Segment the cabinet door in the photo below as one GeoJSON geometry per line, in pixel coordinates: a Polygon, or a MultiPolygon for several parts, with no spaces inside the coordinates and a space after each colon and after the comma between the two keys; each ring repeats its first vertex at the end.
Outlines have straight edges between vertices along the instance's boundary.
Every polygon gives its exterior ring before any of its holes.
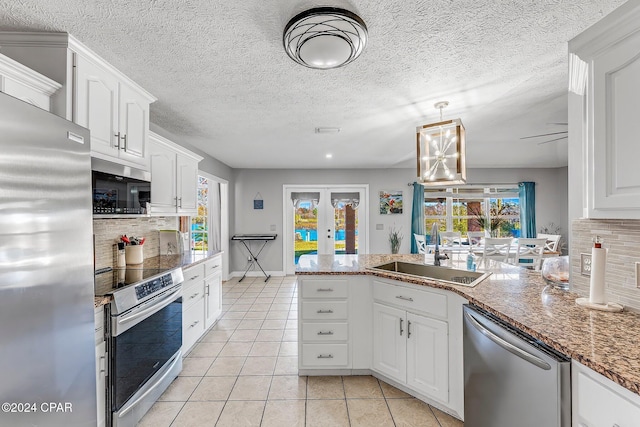
{"type": "Polygon", "coordinates": [[[117,121],[118,83],[116,78],[107,71],[81,56],[76,55],[76,99],[74,116],[76,123],[89,129],[91,136],[91,151],[107,155],[117,157],[122,140],[118,138],[117,121]]]}
{"type": "Polygon", "coordinates": [[[119,97],[119,130],[121,134],[122,140],[120,155],[121,159],[145,165],[146,161],[145,158],[149,126],[148,122],[149,110],[149,104],[147,100],[137,92],[124,84],[120,84],[119,97]]]}
{"type": "Polygon", "coordinates": [[[373,368],[377,371],[404,383],[406,380],[406,312],[381,304],[373,303],[373,368]]]}
{"type": "Polygon", "coordinates": [[[96,345],[96,381],[97,403],[97,427],[104,427],[106,422],[106,347],[106,342],[102,341],[100,344],[96,345]]]}
{"type": "MultiPolygon", "coordinates": [[[[640,122],[637,118],[637,112],[640,106],[640,31],[611,46],[593,60],[593,149],[594,153],[593,182],[594,189],[593,208],[601,211],[622,210],[634,210],[625,217],[640,218],[640,175],[637,170],[637,161],[640,156],[640,145],[637,141],[640,133],[640,122]]],[[[612,213],[603,217],[619,217],[612,213]]]]}
{"type": "Polygon", "coordinates": [[[426,395],[446,403],[448,399],[449,386],[448,381],[449,376],[448,361],[448,326],[446,322],[429,318],[411,313],[407,313],[407,382],[410,387],[426,395]]]}
{"type": "Polygon", "coordinates": [[[162,145],[149,142],[149,153],[151,177],[151,195],[152,213],[175,213],[177,200],[176,191],[176,155],[174,151],[162,145]]]}
{"type": "Polygon", "coordinates": [[[177,163],[178,213],[197,213],[198,162],[191,158],[178,154],[177,157],[177,163]]]}
{"type": "Polygon", "coordinates": [[[214,324],[221,312],[221,271],[205,278],[205,329],[207,329],[214,324]]]}

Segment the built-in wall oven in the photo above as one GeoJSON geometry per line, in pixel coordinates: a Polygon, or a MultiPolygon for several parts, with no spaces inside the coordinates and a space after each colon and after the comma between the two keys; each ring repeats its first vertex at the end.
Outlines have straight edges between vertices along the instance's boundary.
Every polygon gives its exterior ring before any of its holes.
{"type": "MultiPolygon", "coordinates": [[[[177,269],[157,273],[147,270],[137,270],[137,274],[141,276],[150,275],[133,284],[124,286],[112,292],[113,300],[106,309],[107,322],[107,348],[109,364],[107,378],[107,424],[116,427],[134,427],[182,369],[182,269],[177,269]]],[[[118,276],[127,277],[127,273],[115,269],[111,274],[118,276]]],[[[128,277],[133,277],[130,271],[128,277]]]]}

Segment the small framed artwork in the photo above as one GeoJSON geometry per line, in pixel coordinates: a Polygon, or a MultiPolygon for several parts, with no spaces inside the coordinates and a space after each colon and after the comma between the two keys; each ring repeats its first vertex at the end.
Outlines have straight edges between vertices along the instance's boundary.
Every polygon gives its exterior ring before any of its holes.
{"type": "Polygon", "coordinates": [[[264,202],[260,193],[257,193],[257,194],[253,201],[253,206],[254,210],[259,210],[264,209],[264,202]]]}
{"type": "Polygon", "coordinates": [[[401,190],[394,190],[392,191],[380,191],[380,215],[397,214],[403,214],[403,195],[401,190]]]}

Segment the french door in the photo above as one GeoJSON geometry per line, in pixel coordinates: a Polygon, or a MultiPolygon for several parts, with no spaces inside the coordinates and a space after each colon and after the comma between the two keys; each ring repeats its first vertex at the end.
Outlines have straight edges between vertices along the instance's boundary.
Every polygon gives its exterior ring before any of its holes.
{"type": "Polygon", "coordinates": [[[368,246],[366,233],[367,227],[367,206],[368,186],[284,186],[284,209],[285,215],[284,234],[285,272],[293,275],[298,258],[303,255],[355,254],[366,253],[368,246]]]}

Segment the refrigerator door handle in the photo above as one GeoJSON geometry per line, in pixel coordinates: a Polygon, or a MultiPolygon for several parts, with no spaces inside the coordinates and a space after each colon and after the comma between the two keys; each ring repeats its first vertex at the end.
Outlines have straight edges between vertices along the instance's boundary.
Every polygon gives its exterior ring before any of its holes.
{"type": "Polygon", "coordinates": [[[487,328],[481,324],[479,320],[467,312],[465,312],[464,315],[476,329],[496,344],[515,355],[545,370],[550,370],[551,366],[546,362],[540,358],[527,352],[508,342],[493,333],[487,328]]]}

